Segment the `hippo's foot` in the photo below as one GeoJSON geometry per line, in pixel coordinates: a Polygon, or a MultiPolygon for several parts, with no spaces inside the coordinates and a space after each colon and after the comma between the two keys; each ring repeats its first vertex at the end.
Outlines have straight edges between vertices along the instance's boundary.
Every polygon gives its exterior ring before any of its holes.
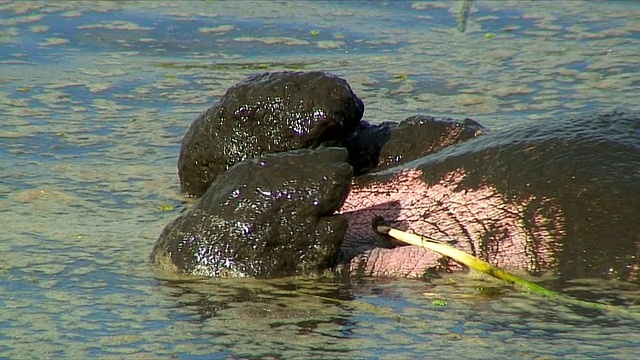
{"type": "Polygon", "coordinates": [[[266,155],[258,159],[247,160],[237,164],[214,181],[200,201],[191,209],[166,227],[152,251],[152,261],[160,267],[186,274],[207,276],[260,277],[277,277],[313,273],[328,268],[336,257],[346,231],[346,217],[333,214],[342,204],[348,192],[352,171],[347,162],[347,150],[339,148],[329,148],[320,150],[300,150],[279,154],[266,155]]]}
{"type": "Polygon", "coordinates": [[[353,92],[345,80],[323,72],[275,72],[251,76],[229,89],[218,102],[195,120],[183,139],[178,164],[182,191],[191,196],[202,196],[215,179],[237,162],[269,153],[275,153],[304,148],[315,148],[319,146],[345,146],[346,139],[357,127],[364,111],[364,104],[353,92]]]}

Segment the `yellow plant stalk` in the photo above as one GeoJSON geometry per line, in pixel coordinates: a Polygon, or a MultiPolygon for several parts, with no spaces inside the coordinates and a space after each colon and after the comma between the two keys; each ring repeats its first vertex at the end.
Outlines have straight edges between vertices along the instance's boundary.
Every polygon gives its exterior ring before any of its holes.
{"type": "Polygon", "coordinates": [[[472,269],[489,275],[509,283],[523,288],[527,291],[534,292],[546,296],[557,296],[554,292],[534,283],[528,281],[512,274],[502,269],[492,265],[465,252],[447,244],[425,238],[419,235],[413,234],[385,226],[377,226],[376,230],[380,233],[385,234],[405,243],[422,247],[448,257],[472,269]]]}
{"type": "Polygon", "coordinates": [[[405,243],[422,247],[448,257],[472,269],[489,275],[514,285],[521,287],[527,291],[536,293],[547,297],[551,297],[569,303],[602,310],[614,311],[619,314],[633,317],[635,319],[640,319],[640,314],[626,309],[610,305],[576,299],[554,292],[534,283],[528,281],[490,264],[448,244],[396,229],[387,226],[374,224],[374,227],[378,233],[385,234],[393,238],[405,243]]]}

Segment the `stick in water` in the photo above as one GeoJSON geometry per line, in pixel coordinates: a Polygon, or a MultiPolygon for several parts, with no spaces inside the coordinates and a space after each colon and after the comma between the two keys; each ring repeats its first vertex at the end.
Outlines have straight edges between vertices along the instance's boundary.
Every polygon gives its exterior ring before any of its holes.
{"type": "Polygon", "coordinates": [[[604,310],[615,311],[619,313],[629,315],[636,319],[640,318],[640,314],[610,305],[576,299],[556,293],[541,286],[523,279],[488,263],[445,243],[433,240],[386,226],[383,218],[375,218],[373,224],[375,229],[378,233],[385,234],[401,242],[422,247],[448,257],[472,269],[489,275],[532,292],[548,297],[559,299],[568,303],[604,310]]]}
{"type": "Polygon", "coordinates": [[[489,275],[504,281],[521,287],[527,290],[546,296],[556,296],[555,293],[541,286],[523,279],[488,263],[454,247],[444,243],[428,239],[418,235],[409,233],[386,226],[378,225],[376,228],[377,232],[388,235],[398,240],[408,244],[422,247],[448,257],[472,269],[489,275]]]}

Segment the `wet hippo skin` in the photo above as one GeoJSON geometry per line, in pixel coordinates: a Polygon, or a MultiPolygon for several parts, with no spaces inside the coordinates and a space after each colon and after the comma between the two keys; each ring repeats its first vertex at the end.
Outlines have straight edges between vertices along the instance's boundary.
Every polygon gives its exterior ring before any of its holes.
{"type": "MultiPolygon", "coordinates": [[[[393,226],[440,240],[453,240],[456,246],[500,266],[539,274],[552,271],[566,278],[597,276],[637,279],[640,260],[640,164],[640,115],[633,113],[615,113],[574,116],[512,127],[470,140],[399,166],[357,178],[341,211],[349,220],[349,227],[343,247],[344,257],[351,270],[370,275],[420,276],[426,269],[442,266],[440,257],[431,252],[413,247],[385,250],[371,228],[371,218],[381,215],[393,226]]],[[[448,263],[444,267],[455,268],[454,264],[448,263]]]]}
{"type": "Polygon", "coordinates": [[[178,164],[178,168],[182,192],[190,196],[201,197],[216,177],[237,162],[264,154],[281,152],[303,148],[313,148],[320,145],[331,146],[345,146],[345,139],[356,129],[364,111],[364,104],[353,92],[345,80],[323,72],[275,72],[251,76],[229,89],[219,101],[194,121],[183,139],[178,164]]]}
{"type": "MultiPolygon", "coordinates": [[[[640,209],[640,142],[638,114],[614,112],[607,114],[577,115],[516,126],[490,132],[474,121],[418,116],[403,121],[372,125],[362,121],[351,127],[351,132],[312,130],[315,135],[323,133],[313,145],[317,150],[293,151],[291,155],[305,160],[282,163],[277,172],[266,172],[254,181],[251,170],[229,175],[224,169],[234,166],[251,168],[269,146],[253,141],[251,136],[235,140],[235,149],[244,149],[242,154],[216,160],[220,176],[191,180],[190,176],[205,176],[200,172],[181,172],[182,183],[214,184],[193,210],[168,226],[158,240],[152,256],[157,265],[182,273],[215,276],[280,276],[313,272],[330,267],[347,273],[380,276],[419,276],[430,270],[454,270],[460,268],[433,253],[410,246],[391,248],[372,229],[371,221],[380,215],[391,225],[451,243],[497,265],[538,274],[553,272],[566,277],[607,276],[637,280],[640,228],[636,219],[640,209]],[[273,198],[248,196],[257,212],[242,212],[226,202],[240,189],[230,184],[247,185],[250,193],[271,185],[271,179],[303,193],[310,189],[323,196],[324,206],[317,208],[318,197],[297,197],[283,209],[269,205],[273,198]],[[285,252],[280,239],[272,239],[271,226],[282,229],[278,234],[301,232],[294,252],[285,252]],[[324,146],[344,145],[350,154],[326,156],[324,146]],[[290,214],[300,215],[294,227],[288,221],[290,214]],[[322,182],[311,176],[314,170],[324,177],[322,182]],[[219,186],[217,177],[230,185],[219,186]],[[225,252],[236,247],[246,250],[225,252]],[[256,244],[266,245],[255,252],[256,244]],[[357,176],[352,180],[351,168],[357,176]]],[[[216,141],[186,141],[200,117],[186,136],[181,154],[216,141]]],[[[359,101],[353,99],[334,113],[349,113],[359,101]]],[[[256,121],[255,131],[270,132],[271,123],[256,121]]],[[[283,136],[271,136],[264,139],[278,144],[283,136]]],[[[280,133],[292,134],[289,126],[280,126],[280,133]]],[[[282,151],[298,147],[308,147],[308,143],[300,142],[282,151]]],[[[287,78],[301,76],[307,73],[286,73],[287,78]]],[[[244,122],[260,119],[247,116],[244,122]]],[[[282,237],[294,241],[294,235],[282,237]]],[[[357,111],[350,118],[359,118],[357,111]]]]}
{"type": "Polygon", "coordinates": [[[374,125],[362,120],[355,132],[347,138],[346,146],[349,152],[349,162],[354,168],[355,176],[371,171],[376,171],[416,159],[449,146],[482,135],[486,129],[472,119],[466,119],[459,121],[451,118],[416,115],[407,118],[400,123],[389,121],[374,125]]]}
{"type": "Polygon", "coordinates": [[[277,277],[312,273],[330,267],[342,243],[346,229],[346,217],[333,214],[342,204],[347,195],[353,169],[347,163],[347,151],[343,148],[327,148],[312,151],[305,149],[278,154],[272,154],[238,163],[216,179],[197,204],[165,228],[152,252],[152,261],[163,268],[187,274],[209,276],[262,277],[277,277]]]}

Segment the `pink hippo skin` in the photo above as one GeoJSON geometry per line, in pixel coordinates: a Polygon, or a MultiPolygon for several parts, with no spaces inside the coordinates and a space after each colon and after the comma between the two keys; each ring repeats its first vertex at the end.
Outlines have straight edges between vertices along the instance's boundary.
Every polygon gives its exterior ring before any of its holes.
{"type": "Polygon", "coordinates": [[[535,275],[551,272],[564,279],[598,276],[637,281],[640,261],[640,142],[640,119],[635,113],[614,113],[575,117],[511,127],[460,143],[408,163],[355,178],[347,199],[339,211],[348,218],[348,226],[339,261],[351,272],[367,276],[422,276],[428,269],[455,270],[463,267],[432,252],[413,246],[385,248],[383,238],[373,231],[372,220],[380,215],[388,225],[433,239],[448,242],[465,251],[503,268],[522,270],[535,275]]]}
{"type": "MultiPolygon", "coordinates": [[[[553,255],[559,250],[560,245],[556,240],[565,233],[561,209],[553,207],[527,215],[526,210],[532,199],[526,199],[520,203],[511,203],[505,200],[496,189],[486,186],[471,191],[457,191],[456,186],[465,176],[463,169],[446,174],[437,184],[427,186],[421,178],[422,171],[417,169],[406,169],[384,182],[375,181],[361,188],[354,186],[340,212],[347,216],[349,227],[344,246],[360,248],[361,255],[351,260],[352,269],[363,265],[359,270],[365,275],[419,277],[429,268],[438,267],[443,259],[440,255],[416,246],[403,246],[392,249],[380,248],[371,249],[371,244],[376,243],[379,236],[374,232],[371,219],[381,215],[390,226],[441,241],[454,241],[456,247],[484,259],[497,266],[514,269],[524,269],[535,274],[555,267],[553,255]],[[492,236],[501,245],[483,249],[481,242],[483,237],[492,236]],[[524,229],[533,226],[529,232],[524,229]]],[[[458,268],[455,263],[449,262],[446,267],[450,269],[458,268]]]]}

